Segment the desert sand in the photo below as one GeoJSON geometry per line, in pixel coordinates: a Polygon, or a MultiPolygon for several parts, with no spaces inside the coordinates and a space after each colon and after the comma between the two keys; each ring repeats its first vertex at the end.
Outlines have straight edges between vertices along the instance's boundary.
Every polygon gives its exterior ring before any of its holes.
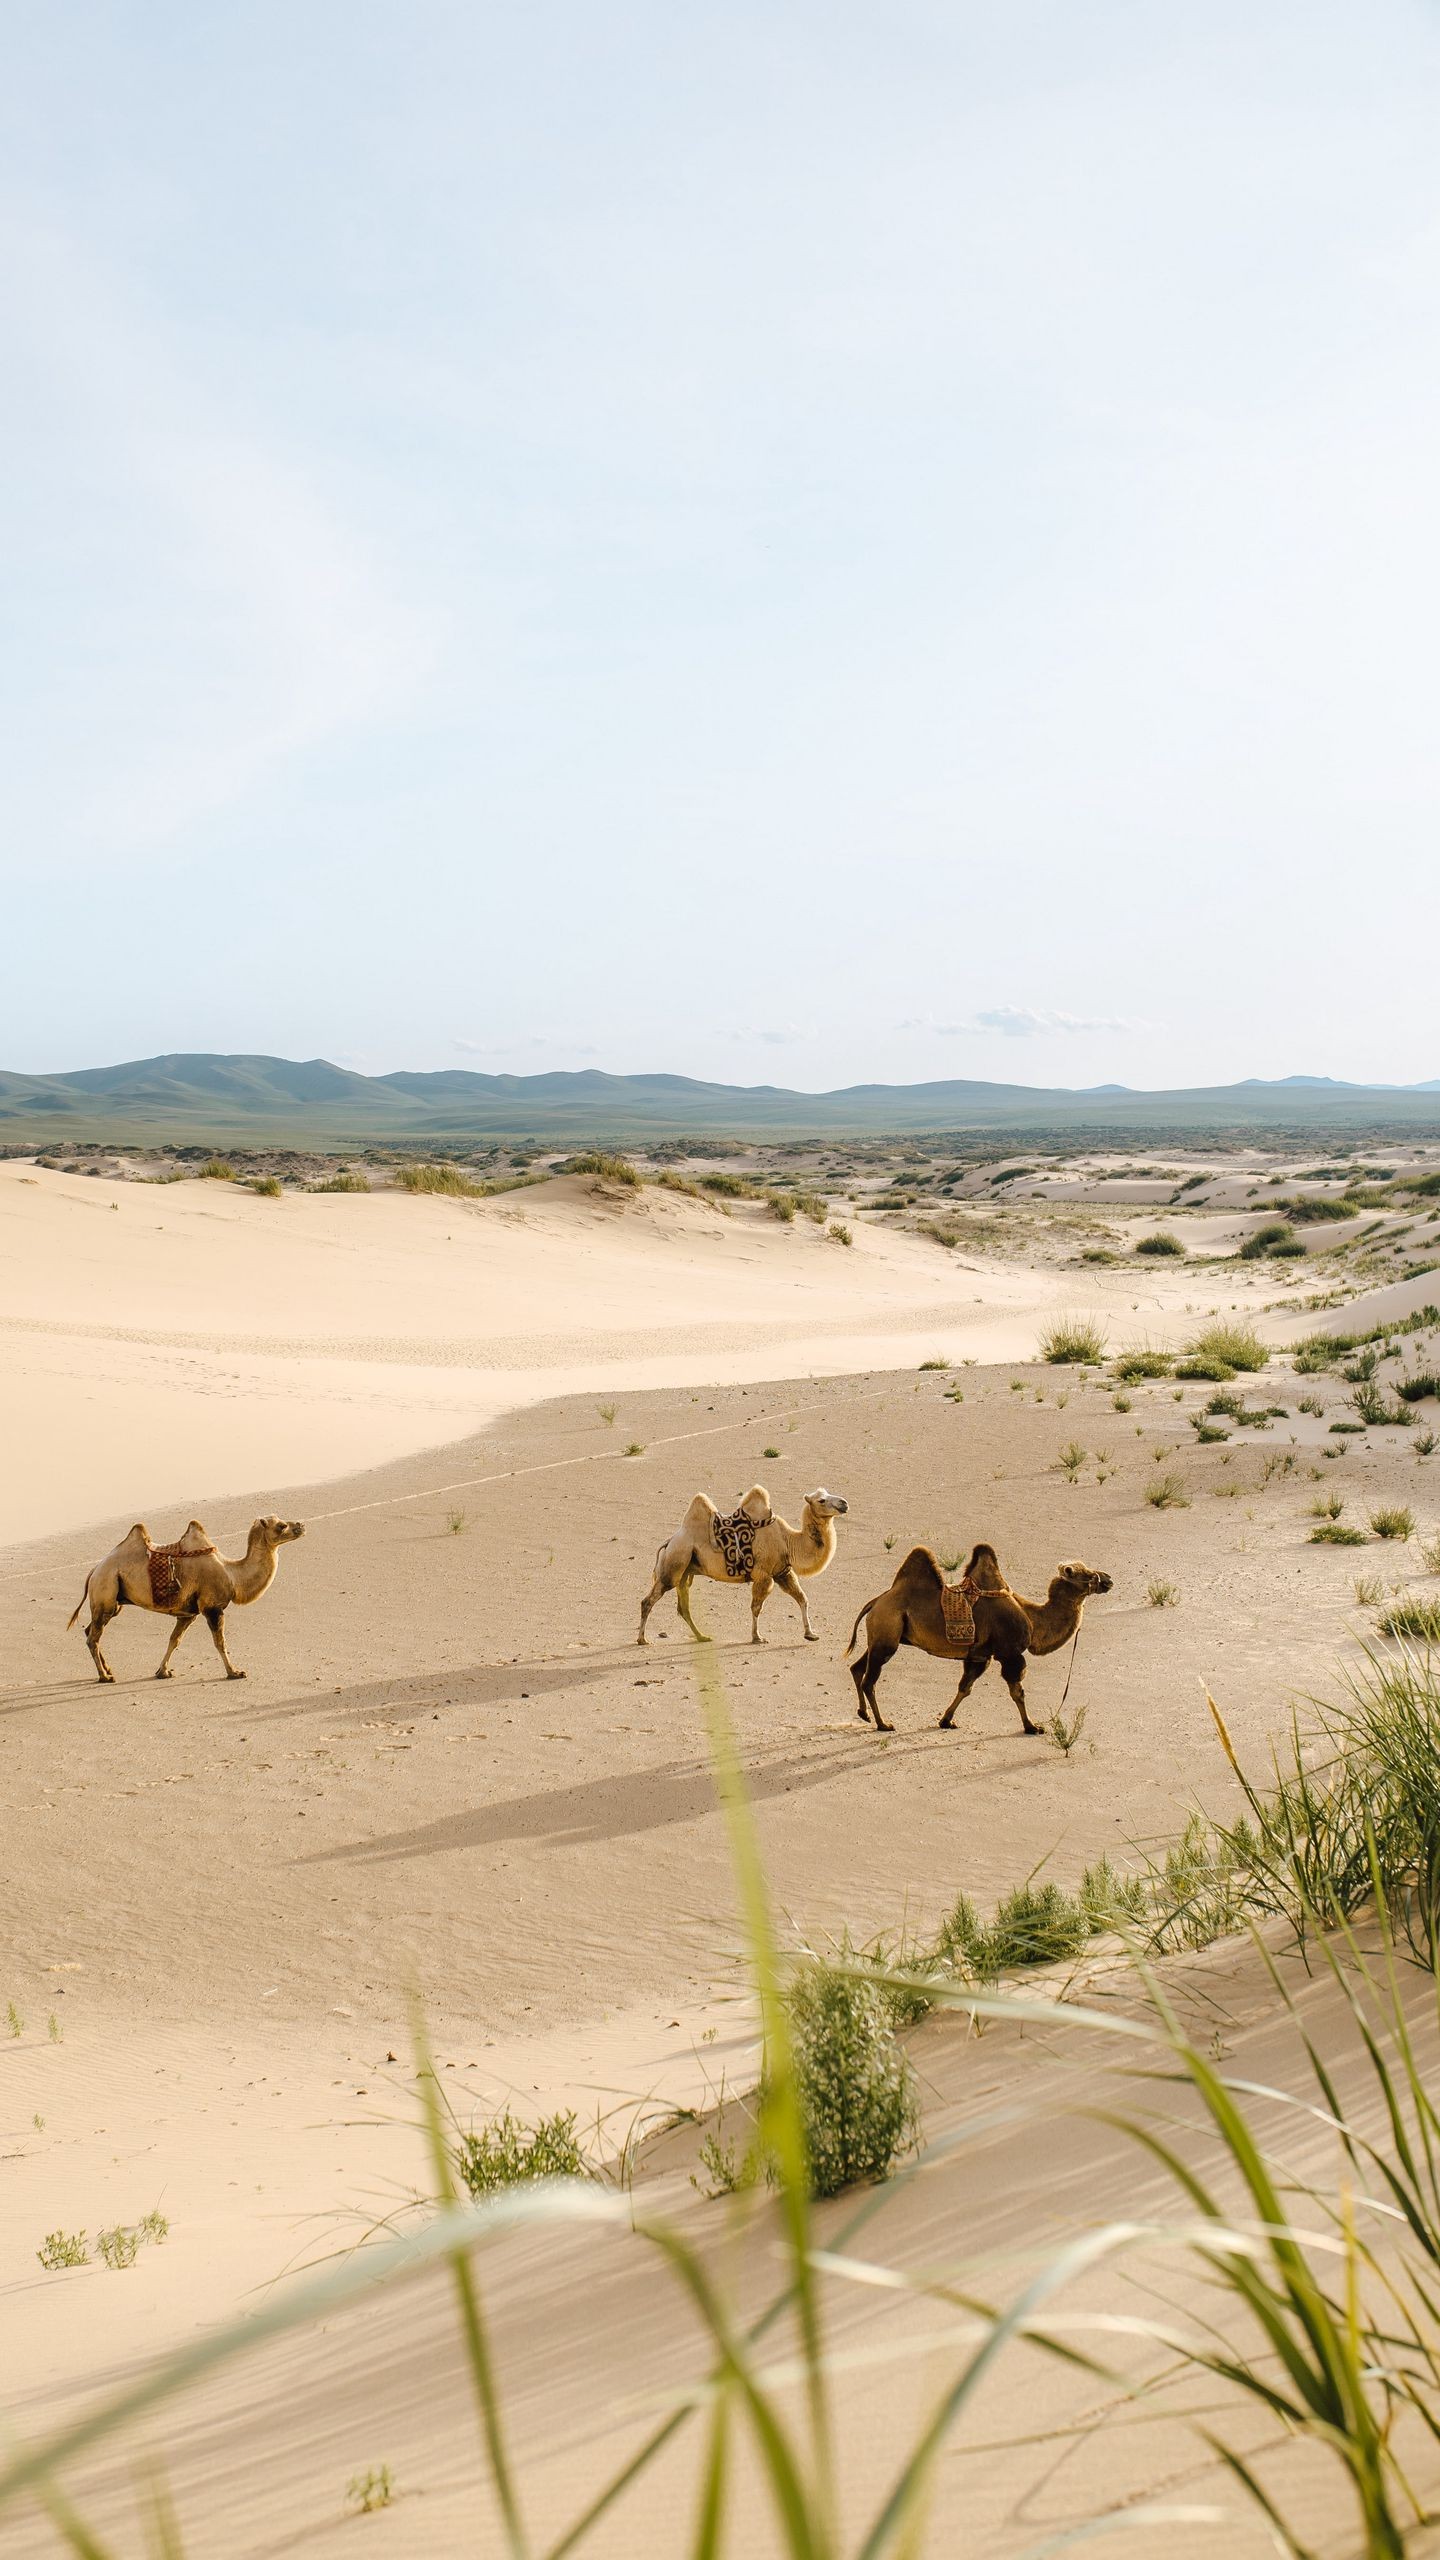
{"type": "MultiPolygon", "coordinates": [[[[778,1907],[798,1939],[934,1923],[962,1888],[982,1904],[1040,1865],[1067,1883],[1107,1845],[1120,1862],[1171,1835],[1190,1803],[1233,1801],[1204,1691],[1257,1770],[1293,1704],[1361,1658],[1354,1554],[1308,1545],[1310,1498],[1339,1484],[1354,1518],[1393,1497],[1435,1526],[1440,1493],[1403,1432],[1378,1429],[1325,1456],[1339,1382],[1315,1379],[1316,1414],[1273,1372],[1284,1417],[1205,1446],[1190,1427],[1207,1390],[1154,1380],[1129,1390],[1036,1364],[1036,1330],[1057,1307],[1100,1307],[1116,1338],[1180,1338],[1201,1308],[1279,1297],[1277,1274],[966,1268],[916,1237],[858,1228],[855,1243],[575,1181],[483,1204],[387,1197],[268,1201],[202,1184],[143,1189],[2,1167],[0,1185],[8,1469],[0,1575],[0,1742],[7,2000],[3,2402],[27,2436],[426,2192],[410,2069],[417,1994],[458,2120],[572,2105],[601,2151],[676,2108],[707,2108],[754,2077],[753,2028],[692,1647],[667,1601],[642,1652],[633,1637],[654,1551],[698,1485],[729,1502],[758,1477],[788,1519],[821,1481],[849,1500],[835,1566],[809,1593],[823,1641],[807,1648],[781,1594],[752,1650],[743,1593],[699,1588],[778,1907]],[[1069,1703],[1086,1721],[1071,1754],[1026,1738],[994,1673],[942,1734],[950,1668],[907,1652],[885,1674],[893,1737],[858,1724],[842,1651],[854,1615],[917,1537],[955,1558],[986,1536],[1024,1590],[1076,1553],[1115,1576],[1087,1614],[1069,1703]],[[226,1684],[202,1629],[155,1686],[168,1622],[129,1611],[110,1632],[117,1685],[102,1690],[67,1616],[97,1555],[138,1514],[163,1538],[197,1511],[229,1553],[262,1508],[307,1520],[264,1602],[229,1621],[245,1684],[226,1684]],[[158,2206],[172,2234],[129,2269],[42,2273],[33,2254],[44,2233],[132,2220],[158,2206]],[[1181,1474],[1186,1506],[1157,1512],[1145,1488],[1166,1467],[1181,1474]]],[[[166,2456],[192,2549],[242,2553],[327,2546],[352,2472],[388,2460],[402,2494],[365,2528],[396,2553],[475,2549],[479,2466],[443,2287],[428,2282],[272,2350],[202,2397],[166,2456]]],[[[506,2242],[494,2273],[528,2493],[550,2530],[605,2476],[696,2349],[619,2235],[506,2242]],[[580,2257],[593,2279],[593,2320],[577,2333],[566,2288],[580,2257]]],[[[930,2023],[917,2040],[931,2133],[1017,2106],[1026,2129],[988,2132],[894,2198],[892,2244],[906,2260],[1029,2243],[1136,2200],[1134,2158],[1057,2113],[1104,2073],[1049,2039],[930,2023]]],[[[941,2476],[942,2514],[982,2517],[995,2551],[1015,2551],[1114,2494],[1096,2445],[984,2463],[977,2445],[1034,2430],[1035,2360],[1021,2358],[941,2476]]],[[[856,2485],[878,2490],[901,2417],[939,2377],[932,2359],[863,2371],[847,2436],[856,2485]]],[[[1230,1950],[1193,1965],[1193,1996],[1251,2046],[1255,2077],[1283,2068],[1262,1981],[1230,1950]]],[[[676,2455],[593,2547],[661,2552],[693,2492],[694,2446],[676,2455]]],[[[641,2186],[724,2244],[725,2210],[691,2189],[692,2127],[648,2154],[641,2186]]],[[[1194,2441],[1154,2429],[1133,2458],[1136,2494],[1200,2477],[1194,2441]]],[[[108,2455],[82,2483],[87,2510],[136,2548],[130,2475],[108,2455]]],[[[1414,1551],[1370,1549],[1358,1562],[1403,1585],[1422,1576],[1414,1551]]],[[[1244,2551],[1266,2547],[1249,2512],[1208,2473],[1244,2551]]],[[[1054,1711],[1064,1658],[1034,1666],[1031,1711],[1054,1711]]],[[[734,2260],[742,2291],[764,2275],[760,2242],[734,2260]]],[[[54,2547],[37,2512],[6,2547],[54,2547]]],[[[1086,2399],[1068,2384],[1045,2406],[1058,2425],[1086,2399]]]]}

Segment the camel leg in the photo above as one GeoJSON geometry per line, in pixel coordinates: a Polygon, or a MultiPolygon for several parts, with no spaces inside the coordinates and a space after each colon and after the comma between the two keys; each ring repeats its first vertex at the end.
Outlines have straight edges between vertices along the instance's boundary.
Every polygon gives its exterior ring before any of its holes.
{"type": "Polygon", "coordinates": [[[861,1714],[867,1703],[877,1731],[891,1731],[895,1728],[881,1716],[874,1687],[879,1674],[898,1649],[894,1644],[873,1643],[864,1658],[864,1676],[863,1685],[857,1680],[862,1699],[861,1714]]]}
{"type": "Polygon", "coordinates": [[[173,1632],[161,1662],[154,1676],[158,1679],[167,1679],[173,1676],[170,1669],[171,1660],[181,1640],[195,1621],[196,1612],[193,1607],[188,1611],[177,1615],[173,1632]]]}
{"type": "Polygon", "coordinates": [[[752,1644],[758,1645],[764,1641],[759,1633],[759,1619],[761,1610],[773,1587],[773,1577],[756,1569],[752,1577],[751,1587],[752,1627],[752,1644]]]}
{"type": "Polygon", "coordinates": [[[777,1587],[794,1600],[801,1612],[805,1641],[820,1641],[810,1622],[806,1597],[799,1579],[791,1567],[786,1567],[775,1579],[777,1587]]]}
{"type": "Polygon", "coordinates": [[[642,1598],[637,1643],[644,1646],[648,1641],[646,1630],[649,1615],[668,1587],[658,1570],[649,1592],[642,1598]]]}
{"type": "Polygon", "coordinates": [[[941,1729],[950,1729],[958,1706],[964,1701],[993,1658],[988,1650],[982,1647],[965,1656],[963,1675],[955,1696],[939,1721],[941,1729]]]}
{"type": "Polygon", "coordinates": [[[114,1675],[101,1649],[101,1638],[105,1628],[118,1613],[118,1608],[103,1612],[96,1607],[85,1630],[86,1641],[96,1667],[98,1677],[102,1683],[114,1682],[114,1675]]]}
{"type": "Polygon", "coordinates": [[[1019,1711],[1023,1732],[1030,1737],[1044,1734],[1044,1725],[1030,1720],[1024,1693],[1025,1656],[1021,1654],[1001,1661],[1001,1672],[1011,1696],[1019,1711]]]}
{"type": "Polygon", "coordinates": [[[244,1670],[234,1665],[227,1651],[224,1632],[224,1607],[205,1610],[205,1617],[228,1678],[241,1680],[247,1676],[244,1670]]]}
{"type": "Polygon", "coordinates": [[[700,1642],[708,1642],[712,1640],[708,1634],[699,1628],[692,1615],[690,1605],[690,1588],[694,1573],[693,1565],[680,1578],[675,1587],[679,1613],[694,1638],[700,1642]]]}

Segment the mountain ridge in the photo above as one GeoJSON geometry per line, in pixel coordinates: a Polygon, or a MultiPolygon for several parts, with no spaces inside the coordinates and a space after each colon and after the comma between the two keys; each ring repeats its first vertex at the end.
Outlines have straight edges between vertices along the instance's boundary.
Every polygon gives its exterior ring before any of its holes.
{"type": "Polygon", "coordinates": [[[1231,1085],[1144,1091],[1112,1085],[1077,1090],[955,1078],[894,1085],[871,1081],[811,1094],[774,1085],[736,1086],[671,1074],[616,1075],[600,1069],[554,1070],[530,1076],[458,1068],[368,1076],[321,1058],[296,1061],[255,1053],[179,1053],[48,1075],[0,1070],[0,1141],[156,1142],[163,1137],[184,1141],[403,1145],[429,1138],[593,1139],[600,1137],[894,1135],[1027,1127],[1158,1135],[1163,1131],[1346,1128],[1440,1130],[1440,1079],[1407,1087],[1355,1085],[1327,1078],[1248,1079],[1231,1085]]]}

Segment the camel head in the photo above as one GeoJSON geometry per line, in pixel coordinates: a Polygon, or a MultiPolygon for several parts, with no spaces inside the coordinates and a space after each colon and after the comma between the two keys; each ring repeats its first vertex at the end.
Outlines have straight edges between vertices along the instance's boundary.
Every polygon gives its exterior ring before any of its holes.
{"type": "Polygon", "coordinates": [[[272,1551],[280,1545],[300,1538],[304,1533],[304,1523],[297,1521],[287,1521],[272,1515],[261,1518],[252,1523],[248,1543],[251,1548],[259,1544],[272,1551]]]}
{"type": "Polygon", "coordinates": [[[1110,1591],[1113,1587],[1112,1577],[1107,1573],[1091,1568],[1079,1561],[1071,1561],[1060,1565],[1056,1578],[1057,1583],[1065,1585],[1081,1599],[1110,1591]]]}
{"type": "Polygon", "coordinates": [[[848,1503],[844,1499],[822,1487],[804,1496],[805,1511],[823,1521],[848,1512],[848,1503]]]}

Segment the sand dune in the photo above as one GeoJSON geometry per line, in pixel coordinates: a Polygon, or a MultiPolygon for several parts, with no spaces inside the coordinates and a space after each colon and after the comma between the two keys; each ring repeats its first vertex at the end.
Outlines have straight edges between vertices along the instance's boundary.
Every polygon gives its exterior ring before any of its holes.
{"type": "Polygon", "coordinates": [[[638,1194],[575,1177],[483,1202],[378,1195],[260,1198],[224,1182],[137,1184],[36,1172],[0,1163],[0,1430],[28,1459],[0,1488],[0,1543],[208,1495],[314,1480],[462,1436],[499,1413],[559,1393],[848,1372],[911,1364],[931,1352],[987,1360],[1026,1356],[1046,1315],[1081,1304],[1157,1329],[1234,1295],[1235,1278],[969,1266],[918,1236],[858,1224],[848,1250],[801,1217],[786,1228],[746,1203],[732,1215],[656,1188],[638,1194]]]}

